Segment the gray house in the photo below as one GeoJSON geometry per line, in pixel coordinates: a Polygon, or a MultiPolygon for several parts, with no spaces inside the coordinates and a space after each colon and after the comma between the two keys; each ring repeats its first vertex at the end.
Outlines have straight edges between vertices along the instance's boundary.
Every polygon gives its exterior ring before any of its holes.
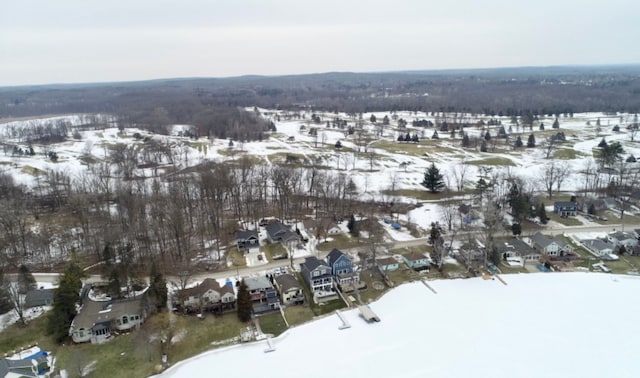
{"type": "Polygon", "coordinates": [[[276,286],[280,293],[281,301],[284,305],[300,304],[304,303],[304,294],[302,286],[295,277],[291,274],[282,274],[274,277],[274,282],[276,286]]]}
{"type": "Polygon", "coordinates": [[[271,281],[264,276],[259,276],[257,277],[249,277],[244,279],[249,291],[253,305],[253,310],[256,314],[280,309],[280,302],[278,293],[271,281]]]}
{"type": "Polygon", "coordinates": [[[125,332],[136,328],[143,323],[146,317],[146,310],[141,297],[131,299],[116,301],[98,302],[85,297],[81,309],[72,322],[69,333],[75,343],[90,342],[93,344],[109,341],[114,331],[125,332]]]}
{"type": "Polygon", "coordinates": [[[27,292],[25,296],[25,306],[28,308],[40,306],[48,306],[53,304],[54,294],[55,289],[34,289],[27,292]]]}
{"type": "Polygon", "coordinates": [[[586,240],[581,240],[582,244],[591,252],[595,255],[599,257],[605,256],[613,254],[615,247],[612,243],[598,239],[584,239],[586,240]]]}
{"type": "Polygon", "coordinates": [[[513,238],[497,247],[497,248],[503,260],[509,263],[520,262],[523,264],[528,261],[535,262],[539,261],[542,254],[521,240],[513,238]]]}
{"type": "Polygon", "coordinates": [[[236,232],[236,241],[238,250],[242,251],[246,251],[255,248],[259,248],[259,238],[257,230],[245,230],[236,232]]]}
{"type": "Polygon", "coordinates": [[[0,378],[8,377],[9,378],[18,377],[22,378],[41,377],[49,370],[48,362],[46,357],[47,353],[41,351],[32,356],[19,360],[8,359],[6,358],[0,359],[0,378]]]}
{"type": "Polygon", "coordinates": [[[561,256],[565,254],[573,251],[573,247],[561,239],[556,237],[550,238],[543,234],[538,232],[531,237],[531,243],[533,248],[537,251],[545,255],[552,256],[561,256]]]}
{"type": "Polygon", "coordinates": [[[627,232],[621,231],[617,231],[607,235],[607,240],[613,244],[617,247],[624,245],[625,249],[630,249],[637,245],[638,245],[638,241],[634,234],[627,232]]]}
{"type": "Polygon", "coordinates": [[[269,223],[265,228],[267,233],[267,237],[270,242],[273,243],[279,242],[284,243],[296,243],[300,241],[298,234],[290,229],[291,228],[280,222],[269,223]]]}
{"type": "Polygon", "coordinates": [[[329,293],[334,291],[333,286],[333,277],[331,273],[331,269],[327,263],[313,256],[306,258],[304,263],[300,264],[302,277],[306,282],[313,294],[320,292],[325,293],[329,293]]]}

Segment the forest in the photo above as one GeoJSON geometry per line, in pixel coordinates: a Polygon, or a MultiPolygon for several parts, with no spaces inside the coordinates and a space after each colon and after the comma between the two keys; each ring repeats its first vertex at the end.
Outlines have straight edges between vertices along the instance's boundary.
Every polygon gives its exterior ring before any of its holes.
{"type": "Polygon", "coordinates": [[[246,128],[242,125],[260,122],[236,111],[237,107],[259,107],[272,109],[305,110],[318,110],[351,114],[376,111],[395,111],[462,112],[479,114],[517,116],[527,112],[536,115],[563,114],[594,111],[638,113],[640,106],[640,66],[581,66],[468,70],[418,71],[375,73],[330,73],[286,76],[249,76],[225,78],[170,79],[140,82],[60,85],[0,88],[0,118],[77,113],[108,113],[130,122],[157,129],[164,123],[183,124],[194,124],[200,128],[202,134],[226,137],[228,133],[242,137],[243,133],[255,140],[259,135],[258,130],[268,126],[246,128]]]}

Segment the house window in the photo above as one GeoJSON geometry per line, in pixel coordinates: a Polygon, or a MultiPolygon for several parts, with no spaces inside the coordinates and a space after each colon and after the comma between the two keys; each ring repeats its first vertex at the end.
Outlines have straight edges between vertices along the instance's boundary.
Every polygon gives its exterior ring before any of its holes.
{"type": "Polygon", "coordinates": [[[320,272],[318,271],[314,271],[313,274],[314,277],[316,277],[320,275],[320,272]]]}
{"type": "Polygon", "coordinates": [[[128,322],[128,318],[127,316],[123,316],[122,319],[122,324],[127,324],[128,322]]]}
{"type": "Polygon", "coordinates": [[[78,333],[79,337],[82,338],[84,337],[84,332],[83,330],[79,330],[78,333]]]}

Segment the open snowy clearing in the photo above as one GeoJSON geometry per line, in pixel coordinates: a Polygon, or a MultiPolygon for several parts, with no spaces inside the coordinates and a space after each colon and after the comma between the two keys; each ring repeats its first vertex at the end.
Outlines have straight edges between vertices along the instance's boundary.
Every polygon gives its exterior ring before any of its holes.
{"type": "Polygon", "coordinates": [[[326,377],[329,367],[331,377],[575,377],[640,377],[640,366],[635,362],[640,348],[637,337],[640,332],[640,324],[633,315],[640,311],[640,303],[637,299],[640,282],[639,277],[586,273],[505,275],[506,285],[497,280],[472,279],[431,281],[437,295],[419,282],[399,286],[369,307],[382,319],[380,323],[366,324],[355,309],[342,313],[352,327],[343,331],[337,328],[342,324],[337,316],[330,316],[293,329],[272,341],[276,351],[266,354],[267,343],[262,341],[214,350],[180,363],[158,377],[192,377],[212,372],[222,376],[326,377]]]}

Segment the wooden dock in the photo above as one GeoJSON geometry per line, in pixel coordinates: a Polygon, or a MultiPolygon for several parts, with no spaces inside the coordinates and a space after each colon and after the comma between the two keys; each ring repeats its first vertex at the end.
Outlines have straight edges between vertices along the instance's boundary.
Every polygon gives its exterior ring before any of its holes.
{"type": "Polygon", "coordinates": [[[427,280],[422,279],[421,282],[431,291],[435,294],[437,294],[436,290],[431,287],[426,281],[427,280]]]}
{"type": "Polygon", "coordinates": [[[372,311],[368,305],[362,305],[358,307],[361,315],[366,321],[370,323],[373,322],[380,322],[380,318],[372,311]]]}
{"type": "Polygon", "coordinates": [[[270,337],[267,337],[266,340],[268,348],[264,350],[264,353],[269,353],[275,351],[275,347],[273,345],[270,337]]]}
{"type": "Polygon", "coordinates": [[[342,325],[340,327],[339,325],[339,330],[342,330],[350,328],[351,326],[344,317],[342,313],[338,310],[335,311],[335,312],[339,319],[342,321],[342,325]]]}

